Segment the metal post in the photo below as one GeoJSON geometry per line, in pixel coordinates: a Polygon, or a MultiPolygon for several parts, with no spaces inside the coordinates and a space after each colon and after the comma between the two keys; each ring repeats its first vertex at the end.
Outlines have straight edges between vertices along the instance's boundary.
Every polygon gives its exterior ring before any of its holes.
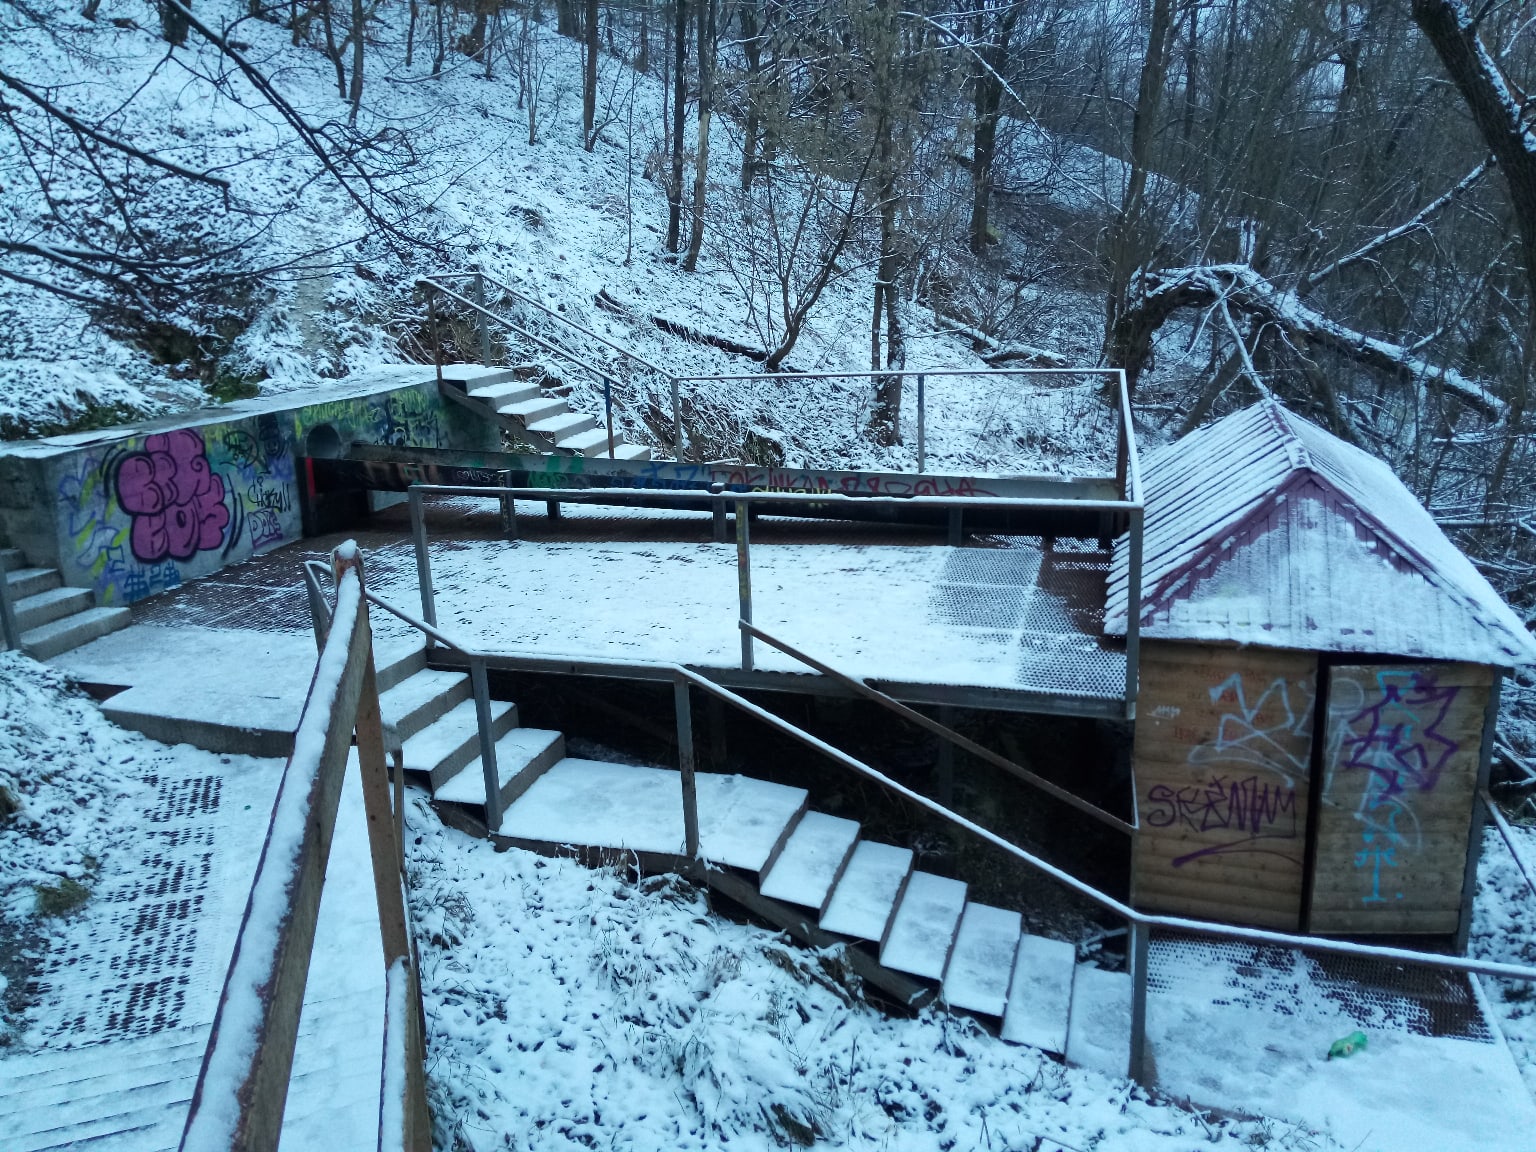
{"type": "Polygon", "coordinates": [[[1125,713],[1127,720],[1134,720],[1139,681],[1139,658],[1144,514],[1141,508],[1133,507],[1130,512],[1128,532],[1126,662],[1125,694],[1126,698],[1125,713]]]}
{"type": "Polygon", "coordinates": [[[695,756],[689,684],[683,676],[675,676],[673,682],[681,780],[685,837],[685,855],[691,863],[699,858],[699,833],[695,771],[695,756]]]}
{"type": "MultiPolygon", "coordinates": [[[[503,536],[510,541],[518,540],[518,533],[516,521],[515,499],[510,493],[504,491],[500,496],[500,525],[503,536]]],[[[500,482],[504,489],[513,487],[513,476],[511,470],[502,470],[499,474],[500,482]]]]}
{"type": "Polygon", "coordinates": [[[917,470],[920,474],[925,471],[926,454],[925,435],[925,374],[919,373],[916,378],[917,382],[917,453],[918,461],[917,470]]]}
{"type": "Polygon", "coordinates": [[[480,755],[486,798],[486,820],[488,832],[495,833],[499,828],[503,810],[499,777],[497,768],[486,662],[484,657],[476,656],[470,660],[470,671],[477,717],[480,755]]]}
{"type": "MultiPolygon", "coordinates": [[[[736,503],[735,517],[739,592],[739,618],[748,623],[752,623],[752,598],[751,594],[749,502],[740,498],[736,503]]],[[[753,671],[753,637],[743,629],[741,634],[742,670],[753,671]]]]}
{"type": "Polygon", "coordinates": [[[726,539],[726,502],[724,497],[725,485],[720,482],[713,482],[709,489],[714,498],[712,502],[713,540],[717,543],[724,543],[726,539]]]}
{"type": "Polygon", "coordinates": [[[958,507],[952,507],[947,513],[947,541],[950,547],[961,547],[964,539],[963,518],[963,510],[958,507]]]}
{"type": "Polygon", "coordinates": [[[1134,1081],[1146,1087],[1150,1070],[1148,1066],[1146,1030],[1147,985],[1150,944],[1150,928],[1137,921],[1128,921],[1130,953],[1128,958],[1132,968],[1132,993],[1128,1075],[1134,1081]]]}
{"type": "Polygon", "coordinates": [[[485,278],[483,272],[477,270],[475,274],[475,299],[480,311],[476,312],[482,365],[489,367],[492,363],[491,336],[487,318],[484,310],[486,306],[485,289],[485,278]]]}
{"type": "Polygon", "coordinates": [[[331,617],[329,607],[325,604],[323,596],[311,573],[306,570],[306,591],[317,648],[323,653],[330,629],[331,617]]]}
{"type": "Polygon", "coordinates": [[[680,385],[677,376],[672,376],[670,382],[670,386],[673,422],[673,442],[674,458],[678,461],[683,461],[684,436],[680,410],[680,385]]]}
{"type": "Polygon", "coordinates": [[[610,461],[615,458],[615,438],[613,424],[612,397],[612,380],[606,374],[603,378],[604,386],[604,398],[608,448],[610,461]]]}
{"type": "Polygon", "coordinates": [[[428,280],[427,286],[429,325],[433,346],[434,361],[436,372],[436,381],[440,388],[444,381],[443,370],[442,346],[439,330],[436,303],[436,285],[428,280]]]}
{"type": "MultiPolygon", "coordinates": [[[[413,541],[415,550],[423,620],[434,627],[438,624],[435,612],[435,592],[432,583],[426,528],[424,521],[423,493],[413,485],[408,491],[408,499],[413,541]]],[[[428,636],[426,644],[429,650],[432,646],[433,640],[428,636]]]]}
{"type": "Polygon", "coordinates": [[[19,628],[15,617],[9,584],[9,573],[0,572],[0,634],[2,634],[7,649],[21,651],[21,640],[19,628]]]}

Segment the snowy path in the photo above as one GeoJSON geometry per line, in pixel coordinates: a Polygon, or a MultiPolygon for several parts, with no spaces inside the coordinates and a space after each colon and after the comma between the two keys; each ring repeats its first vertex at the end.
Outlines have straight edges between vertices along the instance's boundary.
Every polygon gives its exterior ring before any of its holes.
{"type": "MultiPolygon", "coordinates": [[[[78,914],[63,921],[38,976],[21,1043],[0,1056],[0,1147],[9,1152],[34,1152],[93,1137],[91,1147],[117,1152],[160,1152],[178,1143],[282,770],[281,761],[214,756],[183,746],[155,754],[129,823],[139,834],[119,840],[103,860],[92,898],[78,914]]],[[[354,770],[344,791],[320,913],[283,1131],[287,1149],[373,1149],[376,1143],[383,1004],[383,970],[360,790],[354,770]]]]}

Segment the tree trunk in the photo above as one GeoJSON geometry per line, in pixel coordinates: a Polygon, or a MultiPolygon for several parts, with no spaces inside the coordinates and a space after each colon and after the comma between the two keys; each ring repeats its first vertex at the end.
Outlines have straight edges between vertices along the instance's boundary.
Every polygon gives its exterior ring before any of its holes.
{"type": "Polygon", "coordinates": [[[1477,127],[1505,179],[1519,234],[1526,281],[1527,324],[1521,365],[1508,406],[1506,436],[1489,479],[1486,502],[1489,511],[1501,499],[1516,441],[1520,434],[1528,402],[1530,376],[1536,353],[1536,149],[1523,122],[1523,106],[1515,101],[1498,66],[1480,40],[1467,8],[1455,0],[1412,0],[1412,16],[1440,58],[1450,78],[1460,92],[1477,127]]]}
{"type": "Polygon", "coordinates": [[[1120,212],[1110,234],[1110,282],[1106,298],[1105,359],[1111,367],[1124,367],[1129,348],[1121,320],[1129,302],[1127,296],[1131,281],[1148,247],[1144,218],[1146,186],[1157,119],[1165,84],[1170,41],[1172,0],[1152,0],[1147,47],[1140,76],[1137,104],[1134,112],[1129,170],[1120,212]]]}
{"type": "Polygon", "coordinates": [[[755,168],[759,129],[758,78],[761,71],[762,44],[757,25],[755,0],[743,0],[739,14],[742,35],[741,46],[747,65],[746,92],[746,108],[740,181],[741,188],[745,191],[751,189],[755,168]]]}
{"type": "Polygon", "coordinates": [[[349,117],[349,124],[355,127],[362,97],[364,78],[364,65],[365,33],[367,16],[363,0],[352,0],[351,8],[352,22],[351,36],[353,44],[352,74],[348,97],[350,106],[349,117]]]}
{"type": "Polygon", "coordinates": [[[674,0],[673,59],[674,75],[672,119],[672,151],[670,177],[667,190],[669,210],[666,245],[668,252],[677,253],[680,243],[683,171],[684,165],[684,119],[686,96],[687,0],[674,0]]]}
{"type": "Polygon", "coordinates": [[[583,138],[585,151],[593,151],[596,142],[595,119],[598,80],[599,28],[599,9],[598,0],[586,0],[585,7],[584,65],[583,74],[583,138]]]}
{"type": "Polygon", "coordinates": [[[691,232],[683,268],[691,273],[696,267],[704,233],[707,202],[707,175],[712,107],[714,59],[714,18],[715,0],[698,0],[697,38],[700,85],[698,115],[698,139],[693,190],[691,232]]]}
{"type": "MultiPolygon", "coordinates": [[[[556,0],[557,20],[557,34],[572,38],[578,38],[580,34],[580,22],[578,17],[577,0],[556,0]]],[[[440,4],[447,0],[439,0],[440,4]]]]}
{"type": "Polygon", "coordinates": [[[648,16],[649,8],[648,4],[642,4],[640,11],[640,22],[638,48],[634,63],[635,70],[643,74],[649,71],[649,39],[648,16]]]}
{"type": "Polygon", "coordinates": [[[974,120],[971,167],[973,201],[969,229],[971,251],[978,256],[985,254],[990,238],[989,212],[996,144],[996,132],[1003,92],[1001,72],[1006,60],[1013,27],[1020,8],[1010,7],[990,37],[979,49],[975,72],[974,120]]]}
{"type": "MultiPolygon", "coordinates": [[[[185,45],[190,27],[185,17],[169,5],[158,5],[163,39],[174,46],[185,45]]],[[[186,0],[187,7],[191,6],[192,0],[186,0]]]]}

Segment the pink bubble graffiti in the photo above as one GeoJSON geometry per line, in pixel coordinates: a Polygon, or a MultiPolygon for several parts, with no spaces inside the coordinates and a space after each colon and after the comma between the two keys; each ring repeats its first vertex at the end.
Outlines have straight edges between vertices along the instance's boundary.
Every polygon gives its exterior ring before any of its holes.
{"type": "Polygon", "coordinates": [[[120,506],[133,517],[130,538],[132,553],[142,563],[156,563],[166,559],[187,560],[200,551],[219,547],[231,516],[224,502],[224,483],[210,466],[201,434],[188,428],[146,437],[142,450],[124,457],[117,472],[117,493],[120,506]]]}

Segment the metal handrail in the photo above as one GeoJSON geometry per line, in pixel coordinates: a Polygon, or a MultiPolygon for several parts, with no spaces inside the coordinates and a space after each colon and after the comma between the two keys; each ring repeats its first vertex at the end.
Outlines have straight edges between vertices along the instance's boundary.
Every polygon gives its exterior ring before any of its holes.
{"type": "Polygon", "coordinates": [[[683,777],[685,856],[700,865],[697,810],[691,729],[681,727],[690,718],[686,706],[687,687],[697,688],[770,725],[778,731],[1031,867],[1108,913],[1127,922],[1130,939],[1130,967],[1133,980],[1130,1074],[1136,1080],[1146,1080],[1145,1025],[1150,932],[1156,929],[1235,941],[1531,982],[1536,982],[1536,968],[1481,960],[1145,913],[1136,909],[920,793],[684,665],[661,661],[619,660],[565,653],[482,652],[450,639],[441,630],[365,589],[367,600],[414,627],[482,663],[493,659],[501,669],[563,674],[616,675],[674,682],[683,777]]]}
{"type": "MultiPolygon", "coordinates": [[[[926,380],[931,377],[977,376],[996,377],[1105,376],[1115,382],[1121,428],[1117,449],[1128,457],[1126,497],[1139,500],[1139,466],[1135,461],[1134,435],[1130,423],[1131,400],[1123,370],[1112,368],[952,368],[819,372],[779,372],[688,375],[673,374],[537,300],[521,290],[482,271],[465,272],[437,271],[418,276],[417,283],[441,292],[479,315],[483,363],[490,364],[489,339],[485,318],[494,321],[598,376],[604,382],[611,455],[612,449],[611,375],[558,343],[522,328],[486,307],[484,287],[489,284],[574,331],[597,342],[668,382],[672,410],[674,459],[684,460],[683,426],[681,419],[681,385],[686,384],[751,380],[800,380],[838,378],[864,379],[897,377],[904,383],[909,376],[915,378],[917,418],[916,472],[926,472],[926,380]],[[473,280],[477,301],[453,290],[446,282],[473,280]]],[[[440,373],[442,364],[440,343],[433,352],[440,373]]]]}
{"type": "Polygon", "coordinates": [[[739,628],[822,674],[843,684],[859,695],[876,703],[961,749],[1031,784],[1078,811],[1115,830],[1133,836],[1137,831],[1136,826],[1104,810],[1009,759],[972,741],[958,732],[902,703],[889,695],[872,687],[865,680],[843,672],[821,660],[809,655],[743,619],[738,621],[739,628]]]}

